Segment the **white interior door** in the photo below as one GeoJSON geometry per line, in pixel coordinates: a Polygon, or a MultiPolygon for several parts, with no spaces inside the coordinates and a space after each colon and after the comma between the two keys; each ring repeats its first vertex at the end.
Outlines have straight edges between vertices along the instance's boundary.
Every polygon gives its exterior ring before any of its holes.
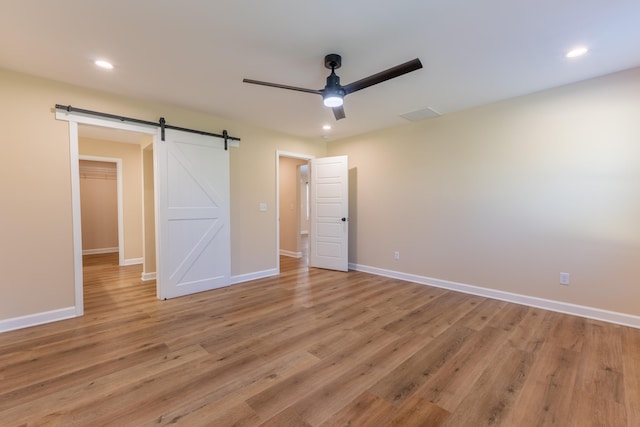
{"type": "Polygon", "coordinates": [[[347,156],[331,157],[314,159],[310,161],[310,223],[309,252],[309,266],[342,271],[348,271],[348,160],[347,156]]]}
{"type": "Polygon", "coordinates": [[[224,149],[224,141],[218,138],[167,129],[165,133],[165,141],[158,141],[154,148],[157,203],[156,230],[158,298],[166,299],[213,289],[230,284],[229,163],[229,152],[224,149]]]}

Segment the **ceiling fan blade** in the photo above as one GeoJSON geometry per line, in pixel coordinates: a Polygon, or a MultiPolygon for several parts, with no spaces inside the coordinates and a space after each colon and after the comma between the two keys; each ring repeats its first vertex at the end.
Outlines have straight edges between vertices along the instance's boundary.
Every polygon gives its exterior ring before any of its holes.
{"type": "Polygon", "coordinates": [[[344,107],[343,105],[338,107],[333,107],[332,109],[336,120],[338,120],[342,119],[346,117],[345,114],[344,107]]]}
{"type": "Polygon", "coordinates": [[[322,90],[316,90],[292,86],[266,82],[249,79],[244,78],[243,81],[245,83],[267,86],[278,88],[291,90],[310,93],[315,94],[322,94],[322,90]]]}
{"type": "Polygon", "coordinates": [[[388,69],[357,81],[343,86],[346,94],[352,93],[368,87],[405,74],[423,68],[422,64],[418,58],[417,58],[407,62],[388,69]]]}

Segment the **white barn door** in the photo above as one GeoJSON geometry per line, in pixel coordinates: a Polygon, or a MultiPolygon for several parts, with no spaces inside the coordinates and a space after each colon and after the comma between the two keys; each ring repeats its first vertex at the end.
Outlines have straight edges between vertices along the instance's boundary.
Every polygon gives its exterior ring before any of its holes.
{"type": "Polygon", "coordinates": [[[191,133],[165,129],[165,141],[158,141],[154,148],[155,161],[156,205],[157,288],[159,299],[173,298],[230,285],[230,228],[229,197],[229,152],[225,150],[223,139],[191,133]]]}
{"type": "Polygon", "coordinates": [[[310,160],[310,205],[309,266],[313,267],[344,271],[348,271],[348,167],[348,160],[347,155],[314,159],[310,160]]]}

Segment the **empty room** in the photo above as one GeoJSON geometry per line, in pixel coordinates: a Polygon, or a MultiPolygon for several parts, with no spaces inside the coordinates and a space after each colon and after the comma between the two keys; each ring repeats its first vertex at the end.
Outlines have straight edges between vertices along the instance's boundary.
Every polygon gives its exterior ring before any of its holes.
{"type": "Polygon", "coordinates": [[[441,0],[276,2],[69,1],[39,2],[0,0],[0,114],[3,132],[0,165],[0,426],[577,426],[640,426],[640,25],[640,3],[631,1],[513,1],[455,2],[441,0]]]}

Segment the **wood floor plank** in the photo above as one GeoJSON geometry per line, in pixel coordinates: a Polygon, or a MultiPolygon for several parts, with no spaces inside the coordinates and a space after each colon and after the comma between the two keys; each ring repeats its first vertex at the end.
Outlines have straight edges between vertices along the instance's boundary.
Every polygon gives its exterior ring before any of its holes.
{"type": "Polygon", "coordinates": [[[476,426],[640,426],[640,330],[359,272],[335,272],[307,267],[304,259],[282,258],[280,275],[165,301],[156,299],[155,282],[141,282],[141,266],[118,267],[118,254],[84,256],[85,316],[0,334],[0,426],[145,426],[168,425],[203,426],[476,426]]]}
{"type": "Polygon", "coordinates": [[[466,328],[452,327],[432,340],[426,339],[424,346],[396,368],[392,370],[383,378],[370,388],[371,392],[385,399],[396,406],[400,405],[406,399],[416,392],[416,390],[438,371],[447,361],[451,357],[457,353],[466,341],[472,335],[472,331],[466,328]]]}
{"type": "Polygon", "coordinates": [[[479,330],[483,328],[492,320],[494,316],[502,310],[502,309],[509,304],[503,301],[486,298],[464,316],[456,322],[456,325],[472,329],[479,330]]]}
{"type": "Polygon", "coordinates": [[[548,343],[539,352],[526,379],[522,390],[511,409],[504,423],[506,425],[565,426],[571,423],[570,409],[572,397],[572,391],[574,387],[577,374],[579,356],[577,352],[556,346],[548,343]]]}
{"type": "Polygon", "coordinates": [[[546,340],[559,347],[580,352],[582,349],[586,335],[586,329],[588,320],[576,316],[564,315],[557,313],[552,313],[553,319],[553,324],[551,329],[546,337],[546,340]]]}
{"type": "Polygon", "coordinates": [[[10,391],[3,385],[0,395],[0,411],[45,397],[90,382],[94,379],[107,375],[113,372],[125,371],[130,368],[166,356],[169,352],[167,346],[163,344],[158,344],[122,356],[80,369],[49,379],[36,377],[31,384],[23,378],[23,383],[20,388],[10,391]]]}
{"type": "Polygon", "coordinates": [[[634,425],[626,422],[626,410],[624,406],[610,399],[600,399],[588,393],[583,393],[577,389],[573,396],[570,421],[568,426],[573,427],[629,427],[634,425]]]}
{"type": "Polygon", "coordinates": [[[628,328],[624,328],[622,332],[623,352],[623,369],[626,413],[628,425],[633,426],[640,426],[640,330],[628,328]]]}
{"type": "Polygon", "coordinates": [[[448,358],[441,368],[416,391],[417,395],[439,406],[448,411],[453,412],[468,395],[474,387],[475,383],[480,376],[493,362],[493,358],[508,336],[507,332],[498,329],[486,327],[482,329],[468,339],[452,357],[448,358]]]}
{"type": "Polygon", "coordinates": [[[87,339],[77,340],[70,340],[69,345],[57,346],[55,350],[44,354],[37,352],[28,355],[24,361],[8,364],[2,369],[3,385],[4,390],[14,390],[26,381],[34,382],[39,381],[44,381],[113,359],[119,355],[140,351],[155,345],[152,338],[135,330],[127,333],[119,333],[117,342],[112,340],[115,335],[111,333],[104,333],[104,337],[98,340],[87,339]]]}
{"type": "Polygon", "coordinates": [[[263,365],[263,361],[254,356],[247,356],[222,363],[206,358],[193,363],[185,363],[179,366],[155,375],[148,376],[142,383],[128,385],[117,389],[89,405],[75,405],[64,415],[75,421],[79,421],[88,424],[105,425],[109,424],[120,425],[141,419],[155,418],[155,414],[161,414],[186,404],[203,393],[208,393],[235,381],[238,376],[247,378],[258,368],[263,365]],[[132,402],[127,396],[138,395],[137,401],[132,402]],[[141,406],[145,408],[144,412],[139,411],[141,406]]]}
{"type": "MultiPolygon", "coordinates": [[[[186,364],[193,363],[206,357],[208,353],[200,347],[196,346],[172,353],[99,377],[89,378],[78,385],[59,389],[51,393],[47,393],[38,398],[11,405],[7,409],[0,412],[0,425],[10,425],[25,422],[39,424],[52,424],[63,425],[78,421],[84,407],[85,423],[89,424],[101,415],[98,407],[103,401],[106,396],[110,396],[118,390],[136,389],[154,376],[169,372],[186,364]]],[[[125,393],[120,395],[133,403],[137,402],[125,393]]]]}
{"type": "MultiPolygon", "coordinates": [[[[316,343],[324,341],[328,335],[342,331],[351,322],[357,323],[374,315],[368,308],[352,308],[351,310],[343,312],[340,316],[326,316],[320,319],[310,320],[306,324],[302,323],[296,327],[288,327],[268,332],[262,335],[260,340],[252,342],[252,345],[248,349],[264,358],[275,357],[279,356],[285,353],[302,349],[308,350],[316,343]],[[344,317],[346,312],[347,314],[348,319],[344,317]]],[[[349,344],[348,349],[355,342],[362,341],[362,335],[353,335],[357,338],[349,344]]],[[[393,335],[383,330],[377,332],[374,336],[393,335]]]]}
{"type": "Polygon", "coordinates": [[[580,356],[572,403],[570,411],[577,415],[573,422],[587,426],[596,425],[594,419],[603,425],[612,426],[620,426],[627,425],[627,411],[625,407],[625,395],[624,368],[622,348],[622,328],[595,321],[587,320],[585,324],[585,333],[580,356]],[[582,415],[577,412],[592,414],[590,416],[582,415]]]}
{"type": "Polygon", "coordinates": [[[411,332],[422,335],[428,335],[434,337],[438,335],[474,308],[483,299],[478,297],[466,295],[455,292],[449,292],[432,299],[431,301],[412,311],[405,316],[385,326],[384,329],[400,334],[411,332]]]}
{"type": "Polygon", "coordinates": [[[250,398],[247,402],[263,420],[274,416],[285,409],[344,374],[364,360],[370,357],[382,348],[396,340],[397,336],[382,330],[375,335],[367,337],[361,337],[353,341],[339,352],[326,358],[309,370],[289,378],[250,398]]]}
{"type": "Polygon", "coordinates": [[[509,340],[517,347],[524,351],[535,352],[541,349],[553,325],[553,313],[538,308],[530,307],[522,319],[512,330],[509,336],[509,340]]]}
{"type": "Polygon", "coordinates": [[[508,341],[497,352],[491,363],[474,384],[473,392],[469,393],[442,425],[447,426],[465,426],[470,425],[487,426],[508,425],[503,422],[517,396],[521,391],[526,378],[530,370],[532,362],[531,354],[518,349],[508,341]]]}
{"type": "Polygon", "coordinates": [[[508,331],[512,331],[518,327],[521,323],[523,318],[525,317],[530,308],[522,305],[512,304],[507,304],[495,314],[487,324],[488,327],[499,328],[508,331]]]}
{"type": "Polygon", "coordinates": [[[313,427],[303,420],[298,414],[293,411],[288,411],[286,410],[279,413],[272,417],[268,420],[261,424],[260,423],[260,427],[313,427]]]}
{"type": "Polygon", "coordinates": [[[351,401],[341,410],[322,423],[321,427],[363,426],[384,426],[396,411],[395,407],[381,398],[368,392],[364,392],[359,396],[351,401]]]}
{"type": "Polygon", "coordinates": [[[311,425],[319,425],[332,415],[343,409],[347,403],[357,398],[363,392],[382,378],[401,363],[410,357],[423,346],[410,337],[403,336],[398,338],[352,367],[341,375],[325,383],[319,388],[298,401],[289,408],[300,416],[303,420],[311,425]]]}
{"type": "Polygon", "coordinates": [[[29,333],[42,327],[45,330],[50,330],[52,324],[42,325],[37,328],[27,328],[23,330],[13,331],[3,335],[0,341],[0,365],[5,366],[12,363],[12,358],[19,362],[31,356],[46,352],[57,347],[64,348],[72,339],[81,340],[100,335],[106,331],[111,331],[129,326],[134,323],[142,322],[150,318],[146,313],[133,312],[123,316],[111,316],[103,319],[92,321],[85,319],[80,328],[78,318],[54,323],[61,324],[52,332],[45,332],[41,334],[35,334],[29,333]],[[75,327],[66,326],[73,322],[75,327]],[[17,339],[11,340],[12,335],[17,339]],[[6,340],[4,335],[8,335],[6,340]]]}
{"type": "Polygon", "coordinates": [[[424,427],[422,426],[437,427],[442,426],[451,413],[421,397],[417,396],[413,396],[402,404],[394,416],[389,421],[384,424],[385,427],[424,427]]]}
{"type": "Polygon", "coordinates": [[[402,281],[397,281],[402,286],[386,298],[370,306],[377,310],[387,310],[391,308],[402,311],[412,311],[440,296],[447,292],[443,289],[424,286],[402,281]]]}
{"type": "MultiPolygon", "coordinates": [[[[212,420],[221,414],[225,414],[228,408],[245,407],[251,410],[251,419],[255,420],[254,426],[260,420],[256,413],[246,403],[247,399],[290,377],[313,367],[318,363],[318,359],[305,352],[290,353],[281,358],[262,363],[248,375],[238,375],[231,381],[224,383],[220,381],[213,382],[198,390],[193,394],[169,398],[166,394],[158,401],[171,400],[171,406],[158,407],[153,413],[159,414],[157,425],[170,425],[177,421],[184,422],[191,419],[198,420],[202,418],[212,420]]],[[[144,413],[140,414],[136,413],[129,416],[123,421],[141,423],[148,421],[148,414],[144,413]]]]}
{"type": "Polygon", "coordinates": [[[417,334],[422,335],[427,335],[435,337],[442,333],[448,328],[475,308],[484,298],[471,295],[466,295],[454,292],[455,297],[446,303],[438,304],[438,309],[432,309],[431,313],[418,324],[413,326],[412,331],[417,334]]]}
{"type": "Polygon", "coordinates": [[[261,422],[256,413],[244,402],[235,406],[221,408],[217,405],[205,405],[192,412],[182,417],[168,418],[168,424],[166,417],[161,416],[156,420],[141,424],[135,424],[144,427],[151,427],[161,425],[182,425],[192,427],[199,427],[222,426],[245,427],[255,426],[261,422]]]}
{"type": "Polygon", "coordinates": [[[576,385],[582,392],[605,399],[610,399],[618,403],[624,403],[623,367],[622,350],[622,337],[621,328],[594,321],[588,321],[586,328],[586,333],[580,360],[576,385]]]}

